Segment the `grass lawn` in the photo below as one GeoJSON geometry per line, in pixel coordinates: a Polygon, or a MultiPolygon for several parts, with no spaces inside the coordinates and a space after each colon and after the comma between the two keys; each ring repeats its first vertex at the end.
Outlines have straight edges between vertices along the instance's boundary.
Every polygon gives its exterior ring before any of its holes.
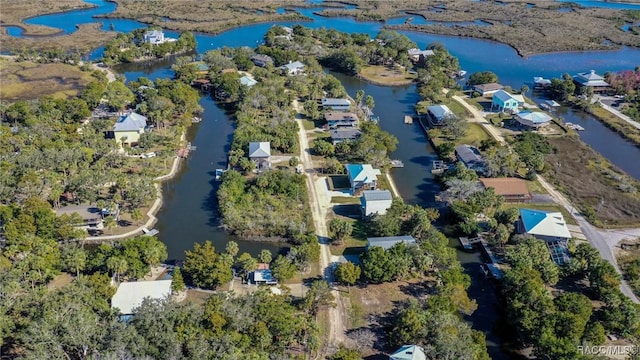
{"type": "MultiPolygon", "coordinates": [[[[448,98],[444,95],[440,95],[436,103],[439,104],[445,105],[457,116],[461,118],[471,117],[472,115],[458,102],[452,99],[448,98]]],[[[427,106],[433,105],[433,103],[426,101],[421,101],[417,103],[416,108],[420,113],[427,113],[427,106]]]]}
{"type": "Polygon", "coordinates": [[[530,181],[526,180],[528,190],[532,193],[544,194],[548,193],[545,188],[541,185],[537,179],[536,180],[530,181]]]}
{"type": "Polygon", "coordinates": [[[79,90],[83,88],[90,82],[94,80],[90,72],[84,72],[77,66],[51,63],[49,64],[41,64],[30,62],[14,62],[5,58],[0,58],[0,77],[2,77],[2,86],[0,86],[0,99],[9,101],[33,99],[45,96],[52,96],[58,98],[68,98],[78,95],[79,90]]]}
{"type": "Polygon", "coordinates": [[[502,207],[506,209],[507,208],[524,208],[552,212],[561,212],[567,224],[574,225],[578,225],[578,224],[565,208],[557,204],[552,204],[524,203],[504,203],[502,207]]]}
{"type": "Polygon", "coordinates": [[[312,121],[307,119],[303,119],[302,121],[304,129],[307,130],[312,130],[316,128],[315,123],[312,121]]]}
{"type": "Polygon", "coordinates": [[[338,204],[359,204],[360,202],[359,198],[355,197],[337,196],[333,196],[331,199],[331,203],[338,204]]]}
{"type": "Polygon", "coordinates": [[[413,75],[400,68],[384,66],[363,66],[359,74],[362,78],[375,84],[392,86],[397,85],[410,84],[416,78],[416,74],[413,75]]]}
{"type": "Polygon", "coordinates": [[[352,222],[353,230],[351,236],[346,238],[343,244],[330,246],[332,255],[356,255],[361,253],[366,245],[367,244],[366,239],[368,236],[368,228],[369,224],[363,220],[355,220],[347,218],[342,218],[351,222],[352,222]]]}

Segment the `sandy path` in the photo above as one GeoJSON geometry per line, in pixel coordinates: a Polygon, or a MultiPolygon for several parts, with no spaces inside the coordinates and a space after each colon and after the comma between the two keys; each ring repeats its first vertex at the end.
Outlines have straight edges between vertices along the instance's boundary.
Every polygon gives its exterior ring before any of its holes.
{"type": "MultiPolygon", "coordinates": [[[[334,282],[333,275],[333,266],[330,249],[328,231],[326,224],[326,218],[331,207],[330,200],[326,187],[324,177],[318,177],[313,170],[315,168],[310,153],[310,147],[302,119],[302,109],[298,101],[294,99],[293,106],[298,113],[297,120],[299,131],[298,135],[300,144],[300,159],[303,166],[307,181],[307,186],[309,190],[309,198],[311,211],[314,224],[321,249],[320,260],[321,272],[326,280],[330,285],[334,282]]],[[[331,291],[335,298],[336,306],[328,308],[328,323],[326,345],[326,352],[333,353],[341,343],[346,343],[348,339],[346,338],[345,333],[346,328],[343,319],[347,316],[340,293],[335,288],[331,291]]]]}

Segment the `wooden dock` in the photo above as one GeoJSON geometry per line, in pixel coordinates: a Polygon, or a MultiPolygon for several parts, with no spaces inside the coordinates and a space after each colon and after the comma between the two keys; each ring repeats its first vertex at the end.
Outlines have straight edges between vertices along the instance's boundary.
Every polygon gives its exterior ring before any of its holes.
{"type": "Polygon", "coordinates": [[[466,237],[459,237],[459,241],[461,245],[464,250],[472,251],[473,249],[473,245],[479,243],[481,243],[483,239],[480,237],[478,237],[470,239],[466,237]]]}

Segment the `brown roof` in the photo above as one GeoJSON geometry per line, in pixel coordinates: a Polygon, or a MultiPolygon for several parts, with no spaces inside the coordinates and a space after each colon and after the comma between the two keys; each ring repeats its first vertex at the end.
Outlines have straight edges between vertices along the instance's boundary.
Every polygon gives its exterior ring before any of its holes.
{"type": "Polygon", "coordinates": [[[325,120],[330,121],[337,121],[344,120],[353,121],[357,121],[357,117],[354,113],[344,112],[327,112],[324,114],[325,120]]]}
{"type": "Polygon", "coordinates": [[[496,91],[504,88],[504,86],[500,84],[496,83],[486,83],[488,84],[483,84],[475,85],[474,88],[479,91],[484,92],[492,91],[496,91]]]}
{"type": "Polygon", "coordinates": [[[522,195],[530,196],[530,194],[525,181],[521,179],[515,178],[479,178],[485,188],[494,188],[497,195],[505,196],[522,195]]]}

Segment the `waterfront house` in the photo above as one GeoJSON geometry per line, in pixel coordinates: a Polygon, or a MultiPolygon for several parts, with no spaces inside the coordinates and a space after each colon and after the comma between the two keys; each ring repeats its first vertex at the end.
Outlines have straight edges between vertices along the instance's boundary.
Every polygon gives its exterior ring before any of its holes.
{"type": "Polygon", "coordinates": [[[358,139],[361,135],[361,131],[356,128],[339,128],[335,129],[331,129],[330,134],[333,144],[335,145],[341,142],[350,140],[354,140],[358,139]]]}
{"type": "Polygon", "coordinates": [[[271,153],[270,146],[270,142],[250,142],[249,147],[249,159],[255,162],[258,169],[270,168],[270,159],[271,153]]]}
{"type": "Polygon", "coordinates": [[[562,213],[528,209],[520,209],[520,214],[517,225],[517,229],[518,233],[531,235],[538,239],[545,241],[550,251],[553,261],[559,264],[563,264],[567,262],[569,258],[567,245],[571,235],[562,213]]]}
{"type": "Polygon", "coordinates": [[[412,48],[408,50],[407,49],[408,56],[411,61],[415,63],[424,63],[426,57],[435,55],[434,51],[432,50],[421,50],[417,48],[412,48]]]}
{"type": "Polygon", "coordinates": [[[387,209],[391,207],[393,198],[391,192],[388,190],[367,190],[362,192],[362,196],[360,197],[361,205],[362,212],[364,217],[375,215],[375,214],[382,215],[386,214],[387,209]]]}
{"type": "Polygon", "coordinates": [[[257,269],[252,272],[250,276],[254,284],[277,285],[278,282],[273,275],[272,271],[268,268],[267,264],[267,268],[257,269]]]}
{"type": "Polygon", "coordinates": [[[151,30],[144,33],[144,39],[145,43],[149,43],[153,45],[165,43],[165,40],[163,31],[159,30],[151,30]]]}
{"type": "Polygon", "coordinates": [[[455,148],[455,153],[457,160],[462,162],[466,167],[475,171],[479,173],[486,173],[486,163],[484,159],[477,148],[473,146],[464,144],[465,145],[460,145],[455,148]]]}
{"type": "Polygon", "coordinates": [[[528,189],[526,182],[524,180],[516,178],[479,178],[480,181],[485,189],[493,188],[496,194],[503,197],[506,202],[522,202],[531,200],[532,196],[528,189]]]}
{"type": "Polygon", "coordinates": [[[377,177],[381,175],[381,171],[379,169],[375,169],[369,164],[345,164],[345,168],[349,179],[352,192],[354,195],[363,190],[375,190],[377,187],[377,177]]]}
{"type": "Polygon", "coordinates": [[[533,78],[534,82],[534,88],[545,88],[551,85],[551,80],[541,77],[535,77],[533,78]]]}
{"type": "Polygon", "coordinates": [[[97,230],[102,230],[104,227],[104,220],[102,211],[99,208],[85,204],[73,205],[63,206],[55,210],[57,216],[77,214],[79,217],[77,223],[73,223],[72,226],[90,231],[97,230]]]}
{"type": "Polygon", "coordinates": [[[604,79],[604,77],[596,73],[595,74],[595,69],[588,72],[579,73],[573,76],[573,80],[575,84],[579,87],[589,87],[593,89],[594,93],[599,93],[608,91],[610,89],[610,85],[604,79]]]}
{"type": "Polygon", "coordinates": [[[357,116],[353,113],[345,112],[326,112],[324,115],[324,119],[326,120],[328,125],[330,129],[345,128],[353,128],[358,126],[358,120],[357,116]]]}
{"type": "Polygon", "coordinates": [[[505,111],[517,112],[518,108],[520,105],[520,101],[511,94],[501,89],[495,92],[492,97],[492,103],[491,108],[492,110],[505,111]]]}
{"type": "Polygon", "coordinates": [[[351,104],[348,99],[328,98],[323,98],[321,101],[321,105],[324,110],[350,111],[351,104]]]}
{"type": "Polygon", "coordinates": [[[472,90],[481,94],[482,97],[491,95],[504,88],[504,86],[500,84],[496,83],[486,83],[488,84],[483,84],[473,85],[472,90]]]}
{"type": "Polygon", "coordinates": [[[422,348],[417,345],[404,345],[397,350],[392,354],[390,355],[389,360],[426,360],[426,356],[422,348]]]}
{"type": "Polygon", "coordinates": [[[367,238],[367,244],[366,248],[374,247],[375,246],[380,247],[386,250],[392,247],[397,244],[402,243],[408,246],[413,246],[417,244],[416,240],[410,235],[406,235],[404,236],[377,237],[367,238]]]}
{"type": "Polygon", "coordinates": [[[171,295],[171,288],[172,280],[156,280],[154,281],[148,281],[126,282],[120,283],[115,294],[111,300],[111,307],[119,310],[120,315],[131,315],[135,314],[136,309],[140,306],[145,298],[156,300],[165,299],[171,295]]]}
{"type": "Polygon", "coordinates": [[[271,64],[273,64],[273,60],[270,56],[262,54],[258,54],[254,56],[253,56],[251,60],[257,66],[262,67],[266,67],[271,64]]]}
{"type": "Polygon", "coordinates": [[[445,105],[433,105],[426,107],[429,115],[429,121],[431,125],[437,126],[442,125],[445,120],[448,119],[455,118],[455,114],[445,105]]]}
{"type": "Polygon", "coordinates": [[[113,128],[113,135],[117,143],[130,145],[138,143],[141,135],[144,133],[147,126],[147,118],[144,116],[133,112],[120,116],[113,128]]]}
{"type": "Polygon", "coordinates": [[[286,75],[292,76],[293,75],[298,75],[304,73],[304,71],[305,65],[299,61],[294,61],[296,62],[290,62],[280,67],[281,70],[286,73],[286,75]]]}
{"type": "Polygon", "coordinates": [[[254,79],[252,77],[246,76],[244,76],[239,79],[241,85],[246,86],[250,88],[257,84],[258,82],[254,79]]]}
{"type": "Polygon", "coordinates": [[[551,122],[552,118],[547,114],[543,112],[525,110],[520,112],[516,114],[515,119],[521,124],[528,127],[536,129],[540,128],[546,125],[551,122]]]}

